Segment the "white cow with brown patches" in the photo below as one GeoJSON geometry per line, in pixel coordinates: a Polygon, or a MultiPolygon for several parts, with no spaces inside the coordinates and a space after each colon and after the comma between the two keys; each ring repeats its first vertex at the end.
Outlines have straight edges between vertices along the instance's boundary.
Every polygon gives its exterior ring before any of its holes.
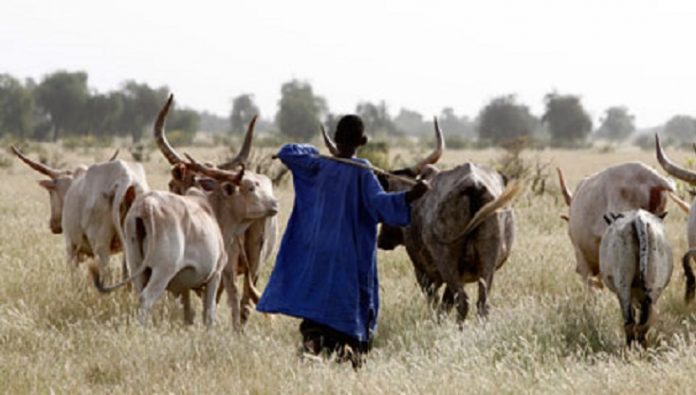
{"type": "Polygon", "coordinates": [[[132,187],[137,194],[141,194],[149,190],[143,167],[136,163],[130,163],[115,159],[117,153],[109,161],[88,166],[81,165],[72,170],[57,170],[38,162],[32,160],[24,155],[16,148],[12,147],[14,154],[33,169],[49,177],[49,179],[38,181],[49,193],[51,207],[50,228],[53,233],[64,235],[69,264],[75,266],[86,257],[98,257],[102,273],[108,266],[110,255],[122,251],[122,232],[121,221],[124,214],[119,210],[127,188],[132,187]]]}
{"type": "Polygon", "coordinates": [[[587,284],[601,287],[601,283],[597,278],[600,272],[599,247],[607,225],[602,216],[611,212],[617,213],[632,210],[642,209],[654,214],[659,214],[665,211],[667,196],[674,191],[674,182],[658,173],[643,163],[635,161],[615,165],[584,178],[578,183],[574,194],[571,194],[565,184],[565,180],[561,168],[557,169],[561,188],[565,202],[569,207],[568,224],[569,235],[575,251],[576,261],[576,270],[587,284]]]}
{"type": "MultiPolygon", "coordinates": [[[[242,307],[241,318],[242,322],[246,321],[252,309],[252,303],[258,302],[259,294],[255,287],[261,268],[261,264],[270,258],[276,244],[278,227],[276,215],[253,221],[241,237],[234,240],[228,247],[228,259],[233,262],[245,279],[241,302],[242,307]]],[[[154,127],[154,135],[156,143],[165,157],[172,166],[172,178],[169,183],[170,191],[179,194],[185,194],[187,190],[193,187],[198,188],[206,188],[205,175],[189,166],[187,161],[169,143],[166,138],[164,125],[166,117],[173,100],[173,95],[170,96],[157,117],[154,127]]],[[[241,148],[236,156],[229,161],[216,166],[223,170],[235,170],[246,164],[251,148],[256,120],[255,116],[249,125],[241,148]]],[[[245,178],[257,188],[267,195],[273,196],[273,186],[270,178],[263,174],[245,171],[245,178]]],[[[218,221],[222,227],[226,227],[224,215],[220,215],[218,221]]]]}
{"type": "Polygon", "coordinates": [[[243,169],[236,173],[209,168],[190,158],[189,166],[210,177],[208,190],[190,189],[183,195],[160,191],[152,191],[136,198],[133,190],[129,189],[124,204],[124,209],[127,213],[124,223],[125,247],[131,278],[114,286],[104,287],[99,276],[93,273],[96,287],[103,292],[111,291],[131,281],[140,299],[139,320],[144,324],[153,305],[167,290],[183,297],[185,323],[193,323],[189,294],[190,289],[203,294],[204,320],[207,325],[212,325],[215,317],[216,297],[221,277],[228,292],[233,327],[239,328],[239,302],[235,279],[237,269],[235,261],[228,261],[227,252],[234,238],[241,237],[252,222],[277,213],[277,200],[254,187],[253,182],[245,178],[243,169]],[[224,216],[224,228],[219,220],[224,216]]]}

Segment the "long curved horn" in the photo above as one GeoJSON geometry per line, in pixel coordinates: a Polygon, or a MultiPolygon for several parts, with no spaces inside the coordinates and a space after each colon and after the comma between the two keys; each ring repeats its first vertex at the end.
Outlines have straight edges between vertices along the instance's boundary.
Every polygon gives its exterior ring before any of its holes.
{"type": "Polygon", "coordinates": [[[116,149],[116,150],[109,160],[110,161],[114,161],[118,156],[120,152],[120,149],[116,149]]]}
{"type": "Polygon", "coordinates": [[[441,157],[444,151],[445,145],[442,130],[441,130],[438,122],[437,117],[434,117],[434,126],[436,138],[436,147],[434,151],[429,155],[418,163],[413,167],[411,169],[416,175],[420,174],[425,166],[431,164],[435,164],[441,157]]]}
{"type": "Polygon", "coordinates": [[[164,126],[165,120],[171,106],[173,99],[173,94],[170,94],[169,98],[159,113],[154,126],[154,136],[158,147],[168,161],[172,165],[184,162],[184,160],[173,148],[169,143],[164,134],[164,126]]]}
{"type": "Polygon", "coordinates": [[[335,143],[334,142],[328,134],[322,124],[320,124],[320,128],[324,143],[331,154],[335,156],[338,155],[338,150],[335,143]]]}
{"type": "Polygon", "coordinates": [[[244,141],[242,147],[237,155],[233,159],[218,166],[219,168],[224,169],[232,169],[241,164],[245,164],[248,158],[251,148],[254,132],[255,124],[257,120],[258,115],[255,115],[251,120],[248,126],[244,141]]]}
{"type": "Polygon", "coordinates": [[[15,146],[11,146],[12,151],[18,158],[24,162],[29,166],[35,170],[54,179],[58,177],[62,172],[54,169],[50,167],[39,162],[34,161],[22,154],[15,146]]]}
{"type": "Polygon", "coordinates": [[[565,183],[565,181],[563,173],[559,166],[556,169],[558,174],[560,187],[564,200],[568,206],[570,206],[572,199],[572,195],[570,191],[568,189],[565,183]]]}
{"type": "Polygon", "coordinates": [[[659,163],[666,172],[675,177],[684,181],[688,182],[692,184],[696,184],[696,172],[690,171],[677,165],[668,159],[665,154],[662,148],[659,136],[656,132],[655,137],[657,158],[659,163]]]}
{"type": "Polygon", "coordinates": [[[217,180],[229,181],[237,185],[240,183],[244,175],[245,168],[243,163],[240,163],[241,169],[235,173],[230,171],[208,166],[197,161],[187,153],[185,153],[186,158],[190,161],[185,165],[194,171],[195,171],[217,180]]]}

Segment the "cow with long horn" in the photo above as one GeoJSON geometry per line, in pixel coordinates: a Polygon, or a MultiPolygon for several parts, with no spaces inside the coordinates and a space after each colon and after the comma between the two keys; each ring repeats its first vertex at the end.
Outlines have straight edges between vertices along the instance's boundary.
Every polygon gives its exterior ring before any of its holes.
{"type": "MultiPolygon", "coordinates": [[[[252,309],[252,303],[258,301],[259,295],[254,286],[257,282],[261,267],[261,263],[269,259],[275,246],[278,226],[276,215],[268,217],[259,219],[252,222],[241,237],[235,239],[229,253],[228,260],[240,263],[235,265],[244,278],[250,278],[251,286],[245,283],[241,301],[242,306],[241,315],[242,322],[246,321],[252,309]]],[[[195,165],[177,153],[166,138],[164,127],[165,120],[173,101],[173,95],[170,96],[158,115],[154,128],[154,134],[156,142],[162,153],[172,166],[172,177],[169,183],[170,191],[179,194],[184,194],[190,187],[206,188],[208,184],[205,179],[206,174],[203,167],[195,165]]],[[[254,116],[247,129],[243,144],[238,153],[234,158],[218,166],[217,170],[232,170],[245,164],[248,158],[251,148],[256,120],[254,116]]],[[[244,171],[244,177],[264,194],[273,197],[273,192],[272,182],[267,176],[249,171],[244,171]]],[[[205,166],[207,173],[215,169],[211,166],[205,166]]],[[[225,221],[221,217],[219,221],[225,221]]]]}
{"type": "MultiPolygon", "coordinates": [[[[101,271],[106,269],[111,255],[120,251],[123,244],[121,221],[124,215],[119,208],[127,188],[133,186],[138,195],[149,190],[143,167],[139,164],[126,162],[115,159],[118,152],[108,161],[87,166],[81,165],[72,170],[57,170],[29,158],[20,152],[16,147],[12,147],[13,153],[21,160],[35,170],[49,177],[49,180],[42,180],[38,183],[49,192],[51,209],[50,228],[54,234],[64,234],[68,261],[74,267],[85,257],[98,257],[101,271]]],[[[127,275],[124,262],[124,276],[127,275]]]]}
{"type": "MultiPolygon", "coordinates": [[[[412,205],[412,220],[409,226],[399,228],[382,224],[378,239],[378,248],[390,250],[404,244],[413,264],[417,281],[431,302],[435,304],[440,286],[446,285],[442,300],[442,309],[447,312],[456,304],[459,320],[463,320],[468,314],[468,299],[463,287],[464,283],[477,282],[479,286],[477,307],[479,315],[485,316],[489,310],[487,300],[492,285],[494,273],[506,260],[511,250],[514,238],[514,213],[509,206],[521,189],[519,184],[506,185],[501,175],[490,169],[471,163],[466,163],[446,171],[440,171],[434,166],[443,154],[445,145],[442,131],[435,117],[434,123],[436,146],[432,152],[412,166],[391,172],[391,174],[428,180],[433,190],[412,205]]],[[[402,191],[411,188],[409,184],[398,178],[386,176],[378,176],[386,191],[402,191]]]]}
{"type": "Polygon", "coordinates": [[[600,243],[607,227],[603,217],[607,212],[621,212],[642,209],[657,215],[665,211],[668,195],[681,207],[679,199],[673,194],[674,182],[658,173],[653,169],[641,162],[633,161],[608,167],[579,181],[573,194],[571,193],[565,181],[562,170],[558,168],[559,183],[564,200],[569,207],[568,217],[563,216],[568,222],[568,233],[575,251],[576,263],[576,272],[580,275],[587,286],[603,287],[600,277],[600,243]]]}
{"type": "MultiPolygon", "coordinates": [[[[141,301],[140,320],[144,323],[152,306],[166,289],[183,297],[185,323],[193,323],[193,318],[189,295],[191,290],[203,293],[204,309],[204,319],[207,325],[212,325],[215,315],[215,299],[221,278],[227,291],[233,326],[239,328],[240,308],[236,286],[237,261],[227,259],[231,247],[253,221],[277,214],[277,200],[255,186],[254,182],[246,178],[243,169],[233,172],[209,167],[188,156],[189,161],[178,165],[206,175],[207,189],[191,188],[183,195],[160,191],[153,191],[137,198],[130,188],[122,210],[127,212],[124,223],[127,259],[132,276],[127,280],[133,282],[141,301]]],[[[110,291],[125,283],[109,287],[103,286],[100,278],[94,274],[95,284],[100,291],[110,291]]]]}
{"type": "MultiPolygon", "coordinates": [[[[682,257],[682,264],[686,280],[685,299],[687,303],[693,300],[696,289],[696,279],[690,264],[692,257],[696,257],[696,199],[694,199],[689,210],[689,216],[687,224],[687,238],[689,249],[682,257]]],[[[669,159],[664,152],[658,134],[655,135],[656,143],[656,153],[658,161],[663,169],[669,174],[676,178],[691,184],[696,184],[696,172],[684,168],[676,164],[669,159]]]]}

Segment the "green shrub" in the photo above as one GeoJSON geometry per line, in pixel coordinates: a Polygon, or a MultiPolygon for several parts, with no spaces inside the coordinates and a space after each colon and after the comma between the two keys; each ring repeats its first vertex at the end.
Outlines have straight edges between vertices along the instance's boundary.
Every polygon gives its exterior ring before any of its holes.
{"type": "Polygon", "coordinates": [[[357,155],[360,157],[368,160],[372,165],[382,169],[389,169],[390,165],[389,156],[389,149],[386,142],[382,141],[377,142],[368,142],[368,144],[362,147],[357,155]]]}

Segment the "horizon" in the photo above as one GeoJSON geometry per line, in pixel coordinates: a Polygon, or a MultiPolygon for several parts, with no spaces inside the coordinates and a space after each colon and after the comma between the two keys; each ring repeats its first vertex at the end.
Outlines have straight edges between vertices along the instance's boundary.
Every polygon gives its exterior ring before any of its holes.
{"type": "Polygon", "coordinates": [[[157,87],[167,84],[181,105],[227,118],[234,96],[251,92],[263,118],[270,119],[277,110],[281,84],[294,78],[311,83],[315,94],[325,98],[332,113],[352,113],[359,101],[386,102],[393,117],[403,108],[420,112],[426,120],[448,106],[472,119],[492,98],[512,93],[536,115],[543,113],[543,96],[552,91],[580,96],[596,127],[606,108],[626,105],[640,130],[662,125],[675,115],[696,115],[687,98],[696,85],[691,75],[696,63],[688,45],[696,30],[691,22],[696,15],[696,5],[682,0],[659,3],[616,1],[607,4],[597,0],[584,2],[536,0],[523,4],[494,1],[483,4],[448,4],[444,1],[429,2],[426,10],[415,2],[403,2],[397,7],[360,0],[342,9],[340,15],[322,2],[243,1],[222,5],[208,1],[198,2],[195,8],[158,1],[137,3],[132,0],[106,5],[77,0],[45,5],[37,0],[24,1],[10,0],[0,24],[0,51],[5,54],[0,70],[21,79],[32,78],[39,82],[44,75],[60,70],[88,72],[90,87],[102,92],[118,89],[123,81],[131,79],[157,87]]]}

